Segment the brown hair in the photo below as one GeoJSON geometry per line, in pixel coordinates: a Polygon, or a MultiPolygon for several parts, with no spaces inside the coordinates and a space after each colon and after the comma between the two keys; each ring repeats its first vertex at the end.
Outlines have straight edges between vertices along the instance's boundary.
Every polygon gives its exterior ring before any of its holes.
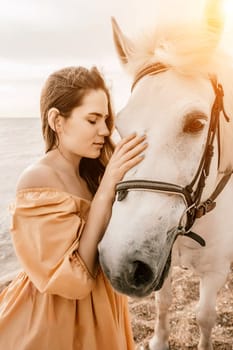
{"type": "MultiPolygon", "coordinates": [[[[93,67],[89,70],[83,67],[66,67],[51,74],[48,78],[42,90],[40,103],[42,126],[42,131],[45,142],[46,152],[58,147],[58,138],[56,132],[49,126],[48,119],[48,111],[53,107],[59,110],[60,114],[65,118],[69,118],[72,110],[76,107],[82,104],[83,99],[90,90],[102,89],[106,94],[108,102],[108,112],[109,116],[106,122],[111,135],[114,124],[114,118],[109,91],[102,76],[96,67],[93,67]]],[[[80,162],[79,171],[80,175],[84,178],[92,194],[96,192],[97,189],[104,172],[105,167],[111,156],[114,148],[110,136],[105,138],[105,143],[101,153],[100,157],[96,159],[82,158],[80,162]]]]}

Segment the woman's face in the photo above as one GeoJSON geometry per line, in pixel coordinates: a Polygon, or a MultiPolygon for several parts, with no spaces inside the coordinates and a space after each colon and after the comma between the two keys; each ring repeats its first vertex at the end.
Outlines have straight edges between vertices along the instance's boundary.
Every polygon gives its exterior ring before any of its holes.
{"type": "Polygon", "coordinates": [[[100,89],[98,90],[92,90],[86,94],[83,100],[82,105],[75,108],[72,111],[69,118],[62,118],[60,131],[59,134],[59,146],[63,152],[68,156],[75,157],[98,158],[100,155],[105,141],[105,137],[110,134],[106,124],[106,119],[109,117],[108,112],[108,100],[104,91],[100,89]]]}

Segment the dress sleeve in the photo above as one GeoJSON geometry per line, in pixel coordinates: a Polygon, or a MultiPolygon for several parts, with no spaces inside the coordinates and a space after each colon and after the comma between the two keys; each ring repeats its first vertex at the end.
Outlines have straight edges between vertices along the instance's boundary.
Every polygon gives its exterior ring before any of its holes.
{"type": "Polygon", "coordinates": [[[86,297],[95,285],[95,280],[88,270],[78,253],[79,239],[85,224],[85,215],[79,214],[87,211],[89,204],[81,199],[79,200],[64,192],[44,190],[40,191],[32,190],[34,191],[20,191],[17,195],[15,205],[12,211],[12,225],[11,230],[13,242],[17,255],[27,275],[41,293],[46,293],[55,294],[68,299],[81,299],[86,297]]]}

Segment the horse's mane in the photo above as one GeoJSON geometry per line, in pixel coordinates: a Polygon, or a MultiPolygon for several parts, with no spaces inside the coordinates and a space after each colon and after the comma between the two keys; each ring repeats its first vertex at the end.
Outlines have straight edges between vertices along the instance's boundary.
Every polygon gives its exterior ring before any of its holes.
{"type": "Polygon", "coordinates": [[[215,75],[224,88],[224,103],[225,109],[231,120],[230,125],[224,121],[221,124],[221,133],[222,137],[220,173],[229,168],[233,170],[233,158],[232,154],[233,146],[233,60],[231,55],[223,44],[224,40],[220,40],[218,31],[211,30],[201,23],[197,22],[170,23],[168,24],[162,23],[149,33],[140,35],[137,39],[133,41],[133,48],[129,62],[125,65],[127,69],[133,76],[141,69],[151,63],[160,62],[166,65],[172,69],[182,74],[191,76],[200,75],[207,77],[211,75],[215,75]]]}

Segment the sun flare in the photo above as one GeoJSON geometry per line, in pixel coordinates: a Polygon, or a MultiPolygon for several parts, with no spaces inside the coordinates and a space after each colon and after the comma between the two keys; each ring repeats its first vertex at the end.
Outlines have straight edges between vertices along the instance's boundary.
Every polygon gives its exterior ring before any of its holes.
{"type": "Polygon", "coordinates": [[[224,0],[223,3],[223,8],[224,14],[226,18],[227,21],[232,22],[233,20],[233,0],[224,0]]]}
{"type": "Polygon", "coordinates": [[[231,13],[233,10],[233,0],[224,0],[224,6],[223,4],[224,8],[225,13],[226,12],[230,11],[231,13]]]}

